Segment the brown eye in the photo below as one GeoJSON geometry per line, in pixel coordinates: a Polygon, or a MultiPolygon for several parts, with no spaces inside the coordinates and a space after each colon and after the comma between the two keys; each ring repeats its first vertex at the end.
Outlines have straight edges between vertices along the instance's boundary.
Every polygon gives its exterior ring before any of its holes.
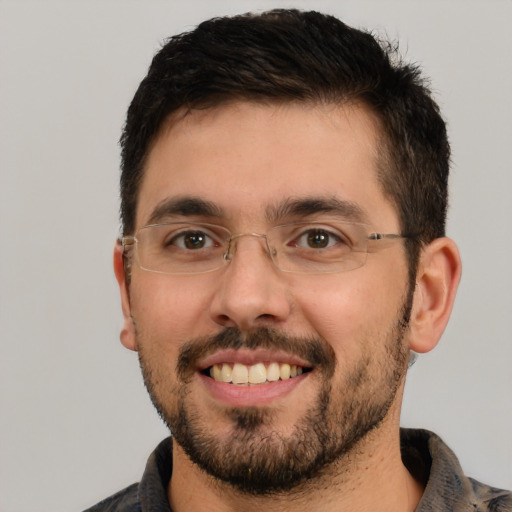
{"type": "Polygon", "coordinates": [[[343,242],[340,237],[324,229],[309,229],[301,234],[296,240],[294,244],[297,247],[316,250],[330,248],[343,242]]]}
{"type": "Polygon", "coordinates": [[[317,249],[321,249],[329,246],[330,239],[330,235],[324,231],[311,231],[307,233],[307,245],[312,248],[317,249]]]}
{"type": "Polygon", "coordinates": [[[203,232],[199,231],[189,231],[185,232],[181,232],[180,234],[173,237],[169,245],[173,245],[177,247],[182,249],[193,250],[197,250],[211,247],[215,246],[214,241],[208,235],[203,232]]]}

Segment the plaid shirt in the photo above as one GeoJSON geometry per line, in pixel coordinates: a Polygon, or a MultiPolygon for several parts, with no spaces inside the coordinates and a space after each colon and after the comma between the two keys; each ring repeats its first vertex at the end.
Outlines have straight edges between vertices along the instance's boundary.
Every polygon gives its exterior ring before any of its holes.
{"type": "MultiPolygon", "coordinates": [[[[425,430],[401,429],[401,448],[403,462],[414,477],[425,485],[425,491],[415,512],[512,512],[512,493],[485,485],[465,476],[454,453],[448,448],[438,436],[425,430]]],[[[132,485],[99,503],[85,512],[172,512],[167,497],[167,488],[172,472],[172,443],[170,437],[159,444],[148,460],[141,482],[132,485]]]]}

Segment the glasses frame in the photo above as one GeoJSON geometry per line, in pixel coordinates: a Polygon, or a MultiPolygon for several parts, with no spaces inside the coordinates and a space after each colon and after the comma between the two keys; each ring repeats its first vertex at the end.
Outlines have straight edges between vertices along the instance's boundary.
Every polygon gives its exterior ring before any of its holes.
{"type": "MultiPolygon", "coordinates": [[[[306,271],[287,270],[280,268],[274,257],[277,252],[276,249],[271,248],[268,242],[268,233],[273,230],[285,227],[297,225],[320,225],[324,226],[330,222],[358,226],[368,226],[367,224],[361,223],[328,219],[324,219],[321,221],[298,221],[274,226],[268,229],[266,234],[252,232],[244,233],[237,233],[233,234],[228,228],[217,224],[198,222],[170,222],[150,224],[141,227],[136,231],[134,235],[128,235],[120,237],[117,241],[122,245],[124,252],[124,256],[127,257],[126,251],[134,247],[138,266],[144,271],[166,275],[194,275],[210,273],[220,269],[231,261],[236,251],[236,244],[232,243],[242,237],[249,236],[265,239],[265,244],[267,253],[275,267],[282,272],[297,274],[331,274],[347,272],[362,267],[366,264],[366,259],[358,266],[345,270],[341,270],[310,272],[306,271]],[[195,227],[213,228],[223,230],[229,235],[226,239],[227,249],[223,256],[222,262],[214,268],[205,271],[189,272],[169,272],[151,269],[143,266],[140,262],[138,251],[139,240],[137,236],[140,231],[148,228],[177,225],[183,225],[188,224],[195,227]]],[[[367,242],[378,241],[389,241],[413,239],[416,236],[400,234],[372,232],[363,239],[367,242]]],[[[363,252],[367,255],[370,252],[368,244],[365,251],[352,251],[355,252],[363,252]]],[[[385,245],[382,245],[378,248],[383,249],[385,245]]]]}

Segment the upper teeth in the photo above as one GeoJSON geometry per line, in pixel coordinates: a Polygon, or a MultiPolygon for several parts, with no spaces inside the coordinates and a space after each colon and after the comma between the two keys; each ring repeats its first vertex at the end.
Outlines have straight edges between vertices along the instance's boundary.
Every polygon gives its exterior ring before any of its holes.
{"type": "Polygon", "coordinates": [[[285,363],[281,364],[276,362],[269,363],[268,366],[261,362],[250,366],[238,363],[230,364],[226,363],[220,364],[216,364],[210,368],[210,376],[217,381],[236,384],[259,384],[269,382],[278,381],[279,379],[284,380],[300,375],[304,372],[302,367],[285,363]]]}

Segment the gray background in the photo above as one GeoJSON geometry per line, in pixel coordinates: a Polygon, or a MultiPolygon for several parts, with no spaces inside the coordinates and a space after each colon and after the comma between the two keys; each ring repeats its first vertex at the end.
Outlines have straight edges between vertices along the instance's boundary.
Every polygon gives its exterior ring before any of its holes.
{"type": "Polygon", "coordinates": [[[453,150],[452,194],[448,233],[459,242],[464,264],[463,279],[450,325],[436,351],[421,358],[411,371],[406,392],[402,424],[434,429],[454,448],[468,474],[498,486],[512,488],[511,334],[512,294],[511,260],[512,178],[512,2],[506,1],[211,1],[48,1],[0,0],[0,512],[79,510],[139,479],[149,452],[167,433],[145,395],[135,354],[123,349],[117,339],[122,317],[111,265],[111,251],[118,232],[118,140],[126,107],[161,40],[211,16],[279,6],[311,7],[338,15],[350,24],[373,28],[401,41],[402,51],[431,74],[437,98],[448,121],[453,150]]]}

